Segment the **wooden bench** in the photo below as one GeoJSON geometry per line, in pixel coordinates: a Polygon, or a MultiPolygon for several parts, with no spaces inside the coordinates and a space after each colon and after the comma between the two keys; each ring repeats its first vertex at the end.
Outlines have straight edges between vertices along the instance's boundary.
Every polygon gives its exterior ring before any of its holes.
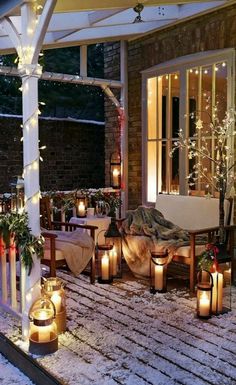
{"type": "MultiPolygon", "coordinates": [[[[158,210],[163,214],[165,218],[189,232],[190,236],[190,245],[178,248],[176,254],[173,258],[174,261],[189,265],[190,269],[190,290],[194,293],[195,286],[197,262],[197,258],[205,249],[205,245],[196,245],[196,235],[208,234],[208,243],[210,243],[214,238],[219,229],[219,199],[215,198],[211,198],[191,196],[185,196],[161,194],[157,196],[155,207],[158,210]]],[[[233,240],[234,230],[234,226],[232,226],[233,210],[233,200],[231,199],[225,201],[225,225],[229,234],[229,240],[228,244],[230,256],[231,254],[233,257],[234,238],[233,240]]]]}

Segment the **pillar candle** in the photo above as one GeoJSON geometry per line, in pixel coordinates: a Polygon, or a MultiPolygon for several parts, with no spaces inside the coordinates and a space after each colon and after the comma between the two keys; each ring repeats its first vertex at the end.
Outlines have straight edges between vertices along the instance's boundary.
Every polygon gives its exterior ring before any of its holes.
{"type": "Polygon", "coordinates": [[[155,265],[155,289],[158,290],[163,290],[164,277],[163,276],[163,266],[155,265]]]}
{"type": "Polygon", "coordinates": [[[204,290],[199,300],[199,315],[203,317],[209,316],[210,312],[210,300],[204,290]]]}
{"type": "Polygon", "coordinates": [[[80,217],[85,216],[85,206],[83,202],[80,202],[79,204],[78,211],[80,217]]]}
{"type": "Polygon", "coordinates": [[[212,273],[213,281],[212,301],[212,311],[213,313],[220,312],[222,311],[223,301],[223,274],[216,271],[217,272],[212,273]]]}
{"type": "Polygon", "coordinates": [[[55,306],[56,310],[56,313],[59,313],[61,310],[61,296],[57,293],[56,292],[51,296],[51,300],[55,306]]]}
{"type": "Polygon", "coordinates": [[[112,275],[115,276],[117,275],[117,252],[114,246],[113,248],[110,253],[110,254],[112,261],[112,275]]]}
{"type": "Polygon", "coordinates": [[[115,186],[119,186],[119,171],[116,167],[113,171],[113,185],[115,186]]]}
{"type": "Polygon", "coordinates": [[[109,278],[109,257],[106,253],[102,256],[101,263],[101,271],[102,279],[104,280],[108,280],[109,278]]]}

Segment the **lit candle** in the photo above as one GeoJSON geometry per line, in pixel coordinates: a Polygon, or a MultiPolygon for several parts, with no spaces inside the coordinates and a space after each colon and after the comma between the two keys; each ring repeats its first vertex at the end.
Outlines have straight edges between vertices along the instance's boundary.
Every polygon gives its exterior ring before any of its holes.
{"type": "Polygon", "coordinates": [[[210,300],[207,295],[205,291],[204,290],[199,300],[199,315],[203,317],[206,317],[210,315],[210,300]]]}
{"type": "Polygon", "coordinates": [[[163,275],[163,266],[159,265],[155,265],[155,289],[158,290],[163,290],[163,282],[164,284],[163,275]]]}
{"type": "Polygon", "coordinates": [[[37,326],[38,334],[38,342],[48,342],[50,341],[50,337],[51,325],[47,325],[49,326],[37,326]]]}
{"type": "Polygon", "coordinates": [[[102,256],[101,263],[101,267],[102,279],[104,280],[108,280],[109,278],[109,257],[106,253],[102,256]]]}
{"type": "Polygon", "coordinates": [[[80,217],[85,216],[85,206],[84,202],[79,202],[79,204],[78,211],[80,217]]]}
{"type": "Polygon", "coordinates": [[[213,313],[220,312],[222,311],[223,299],[223,274],[216,271],[217,272],[212,273],[213,283],[212,302],[212,311],[213,313]]]}
{"type": "Polygon", "coordinates": [[[56,310],[56,313],[59,313],[61,310],[61,296],[57,293],[56,292],[51,296],[51,300],[55,306],[56,310]]]}
{"type": "Polygon", "coordinates": [[[112,275],[115,276],[117,275],[117,252],[114,246],[113,248],[110,253],[110,254],[112,261],[112,275]]]}
{"type": "Polygon", "coordinates": [[[119,171],[116,167],[113,171],[113,185],[116,187],[120,186],[119,185],[119,171]]]}
{"type": "MultiPolygon", "coordinates": [[[[48,326],[37,326],[36,329],[38,332],[38,341],[41,342],[46,342],[50,341],[50,335],[51,325],[46,325],[48,326]]],[[[48,318],[48,311],[42,310],[40,310],[35,312],[34,318],[38,320],[47,320],[48,318]]]]}

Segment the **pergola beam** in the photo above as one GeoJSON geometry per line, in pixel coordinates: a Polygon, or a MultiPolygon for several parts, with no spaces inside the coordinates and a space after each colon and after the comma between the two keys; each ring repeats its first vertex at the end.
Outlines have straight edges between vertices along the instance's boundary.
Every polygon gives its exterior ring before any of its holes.
{"type": "MultiPolygon", "coordinates": [[[[117,80],[112,80],[82,76],[76,75],[66,74],[60,73],[48,72],[44,71],[39,79],[44,80],[59,82],[75,84],[88,85],[102,87],[118,88],[118,89],[122,88],[122,82],[117,80]]],[[[20,76],[19,70],[17,68],[13,67],[4,66],[0,66],[0,75],[7,76],[16,76],[16,77],[20,76]]]]}

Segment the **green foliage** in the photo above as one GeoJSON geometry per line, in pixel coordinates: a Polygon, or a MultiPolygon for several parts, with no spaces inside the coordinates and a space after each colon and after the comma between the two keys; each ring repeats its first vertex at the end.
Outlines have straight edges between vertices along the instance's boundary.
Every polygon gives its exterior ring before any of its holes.
{"type": "Polygon", "coordinates": [[[219,251],[217,247],[212,244],[208,244],[207,246],[206,244],[206,249],[198,258],[198,268],[202,270],[212,271],[211,270],[211,269],[214,263],[216,263],[216,255],[219,251]]]}
{"type": "Polygon", "coordinates": [[[16,245],[20,251],[20,257],[23,263],[28,269],[28,274],[30,274],[33,264],[33,255],[35,254],[39,257],[43,257],[43,246],[44,240],[42,236],[36,237],[30,233],[31,230],[28,225],[28,215],[25,213],[21,214],[15,213],[8,213],[0,216],[0,232],[2,235],[7,248],[9,248],[10,242],[10,237],[13,236],[15,241],[16,245]]]}

